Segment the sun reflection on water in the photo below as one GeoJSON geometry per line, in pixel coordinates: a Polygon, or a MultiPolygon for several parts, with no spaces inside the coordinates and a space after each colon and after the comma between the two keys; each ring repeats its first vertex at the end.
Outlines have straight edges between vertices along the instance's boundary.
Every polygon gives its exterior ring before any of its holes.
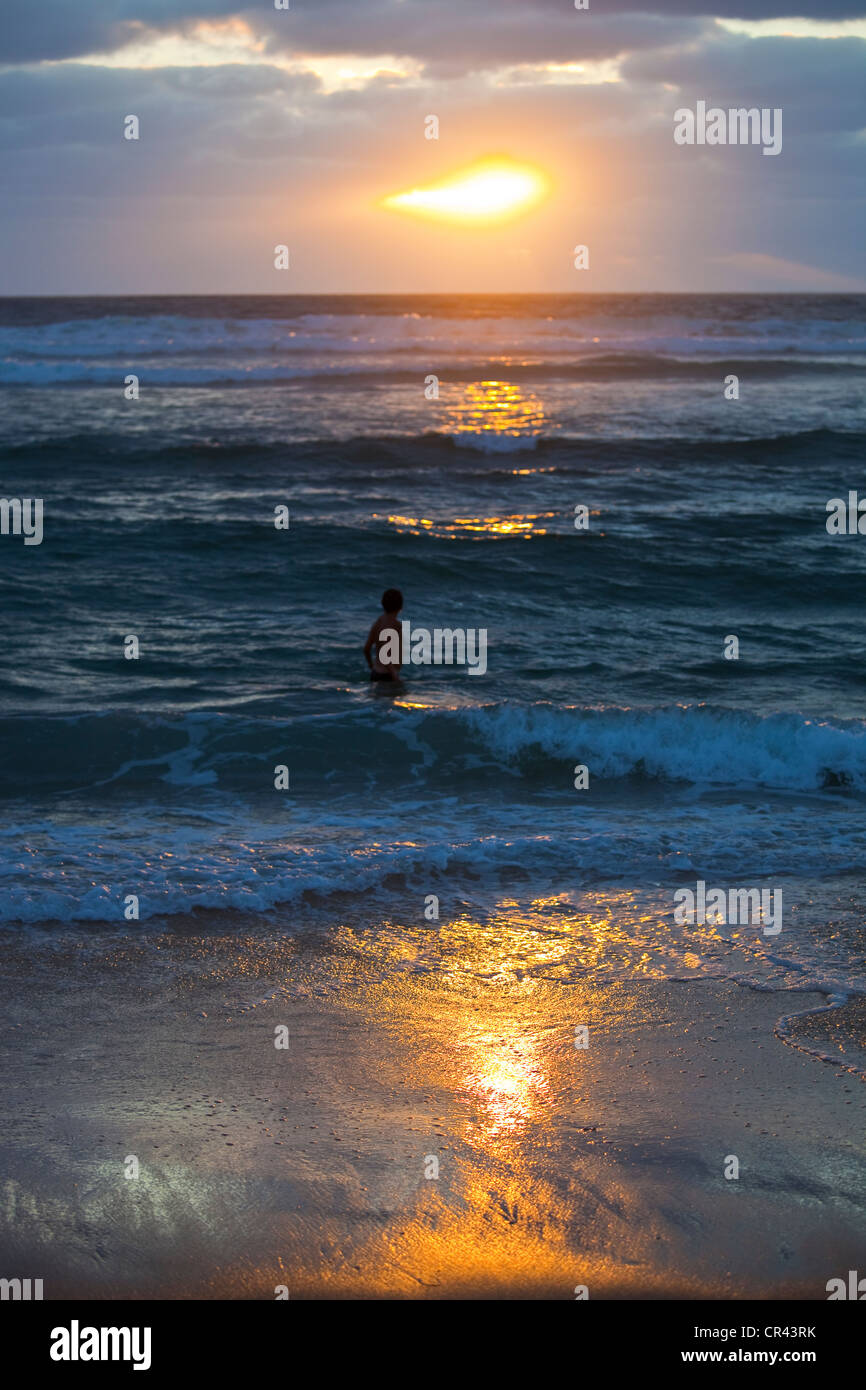
{"type": "Polygon", "coordinates": [[[514,382],[492,380],[469,383],[452,391],[446,401],[442,426],[445,432],[464,435],[503,436],[507,438],[535,438],[541,435],[545,422],[544,405],[537,396],[525,392],[514,382]]]}
{"type": "Polygon", "coordinates": [[[547,534],[547,528],[539,523],[551,519],[556,513],[539,513],[513,514],[498,516],[453,517],[446,520],[438,520],[391,513],[387,518],[388,522],[402,532],[417,535],[423,532],[453,539],[468,532],[491,535],[512,535],[526,537],[547,534]]]}

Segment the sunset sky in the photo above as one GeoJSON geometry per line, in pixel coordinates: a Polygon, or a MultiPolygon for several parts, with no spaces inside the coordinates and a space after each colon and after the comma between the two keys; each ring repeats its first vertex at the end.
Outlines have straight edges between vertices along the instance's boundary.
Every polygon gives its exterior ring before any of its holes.
{"type": "Polygon", "coordinates": [[[1,293],[111,293],[732,290],[866,290],[863,256],[866,0],[672,0],[591,0],[588,12],[565,0],[296,0],[287,11],[223,0],[2,0],[0,10],[0,152],[4,208],[0,281],[1,293]],[[536,174],[544,187],[515,216],[471,221],[408,214],[393,196],[425,188],[494,155],[536,174]],[[784,146],[778,158],[764,158],[759,147],[679,147],[673,142],[674,110],[697,103],[784,109],[784,146]],[[290,246],[291,269],[274,270],[274,245],[290,246]],[[590,270],[574,270],[573,247],[590,246],[590,270]],[[141,140],[123,139],[124,117],[139,116],[141,140]],[[439,140],[425,139],[425,117],[438,116],[439,140]]]}

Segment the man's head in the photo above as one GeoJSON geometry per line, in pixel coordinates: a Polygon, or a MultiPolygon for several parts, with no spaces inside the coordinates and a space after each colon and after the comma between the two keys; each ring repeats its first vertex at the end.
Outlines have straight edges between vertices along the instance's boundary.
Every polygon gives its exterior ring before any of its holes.
{"type": "Polygon", "coordinates": [[[403,606],[403,597],[401,591],[397,589],[392,588],[387,590],[383,593],[381,602],[384,612],[389,615],[399,613],[403,606]]]}

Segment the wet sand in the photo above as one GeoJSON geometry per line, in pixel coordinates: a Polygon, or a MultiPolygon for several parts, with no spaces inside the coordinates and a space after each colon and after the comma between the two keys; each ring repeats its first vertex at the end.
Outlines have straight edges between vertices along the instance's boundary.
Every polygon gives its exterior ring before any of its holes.
{"type": "MultiPolygon", "coordinates": [[[[456,958],[424,974],[396,955],[385,970],[345,940],[237,934],[88,939],[36,950],[7,938],[3,945],[0,1253],[4,1277],[42,1277],[47,1298],[267,1298],[283,1285],[291,1298],[563,1298],[585,1285],[591,1298],[826,1298],[825,1282],[866,1260],[866,1089],[854,1073],[786,1044],[772,1033],[780,1013],[825,1006],[821,995],[778,996],[708,979],[604,985],[468,973],[456,958]],[[288,1027],[288,1049],[275,1048],[275,1028],[288,1027]],[[574,1046],[577,1027],[588,1028],[588,1048],[574,1046]],[[139,1160],[138,1178],[123,1175],[130,1157],[139,1160]]],[[[794,1029],[806,1046],[837,1047],[819,1013],[794,1029]]]]}

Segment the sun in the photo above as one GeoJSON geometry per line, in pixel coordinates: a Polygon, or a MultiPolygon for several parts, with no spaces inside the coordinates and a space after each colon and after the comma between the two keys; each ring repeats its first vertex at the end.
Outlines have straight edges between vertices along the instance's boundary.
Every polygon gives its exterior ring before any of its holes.
{"type": "Polygon", "coordinates": [[[429,218],[476,225],[505,220],[520,215],[539,202],[549,190],[549,180],[542,171],[533,166],[501,157],[481,160],[435,183],[388,196],[381,201],[383,207],[429,218]]]}

